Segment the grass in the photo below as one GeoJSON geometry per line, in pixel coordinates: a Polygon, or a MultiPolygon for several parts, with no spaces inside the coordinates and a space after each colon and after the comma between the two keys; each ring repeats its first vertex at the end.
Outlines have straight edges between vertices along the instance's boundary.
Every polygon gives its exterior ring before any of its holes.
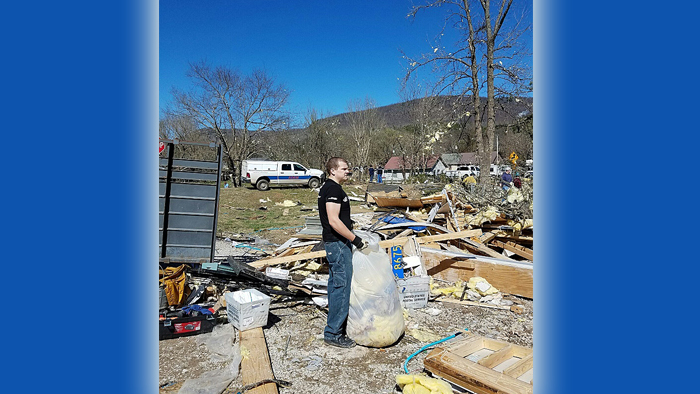
{"type": "MultiPolygon", "coordinates": [[[[220,204],[217,228],[217,236],[229,236],[235,234],[254,236],[266,238],[275,243],[284,242],[305,225],[305,216],[318,216],[317,205],[317,194],[315,190],[303,187],[272,188],[267,191],[260,191],[244,184],[243,188],[220,188],[220,204]],[[286,200],[299,204],[291,207],[276,205],[276,203],[282,204],[286,200]]],[[[364,190],[366,185],[358,185],[361,189],[345,184],[344,188],[350,197],[353,191],[358,197],[364,197],[364,190]]],[[[362,207],[362,202],[351,201],[352,213],[367,212],[366,208],[362,207]]]]}

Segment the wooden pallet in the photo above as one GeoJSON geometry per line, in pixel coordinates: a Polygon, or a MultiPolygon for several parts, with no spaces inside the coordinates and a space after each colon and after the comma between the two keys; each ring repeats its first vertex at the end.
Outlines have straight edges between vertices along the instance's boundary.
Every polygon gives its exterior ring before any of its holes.
{"type": "Polygon", "coordinates": [[[532,378],[533,360],[532,349],[467,333],[460,338],[447,342],[430,352],[424,361],[425,368],[432,373],[478,394],[529,394],[533,392],[532,378]]]}

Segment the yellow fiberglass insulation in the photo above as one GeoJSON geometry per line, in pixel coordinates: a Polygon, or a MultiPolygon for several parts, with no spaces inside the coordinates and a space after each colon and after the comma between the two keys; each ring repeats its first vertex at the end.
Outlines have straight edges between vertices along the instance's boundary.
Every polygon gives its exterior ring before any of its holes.
{"type": "Polygon", "coordinates": [[[491,285],[488,281],[481,277],[472,277],[467,284],[468,288],[479,293],[480,295],[484,296],[497,293],[500,291],[491,285]]]}
{"type": "Polygon", "coordinates": [[[415,328],[413,329],[409,329],[405,331],[414,338],[422,342],[426,342],[428,343],[435,342],[441,339],[441,337],[431,331],[426,329],[415,328]]]}
{"type": "Polygon", "coordinates": [[[508,193],[507,198],[506,198],[509,203],[519,202],[524,201],[524,197],[522,193],[519,189],[513,187],[509,189],[508,193]]]}
{"type": "Polygon", "coordinates": [[[437,288],[434,284],[431,279],[430,288],[430,293],[437,295],[441,294],[446,296],[450,296],[458,298],[462,295],[464,284],[461,280],[457,280],[454,286],[452,286],[441,288],[437,288]]]}
{"type": "Polygon", "coordinates": [[[431,394],[431,391],[423,386],[416,383],[410,383],[406,385],[405,385],[402,390],[404,394],[431,394]]]}
{"type": "Polygon", "coordinates": [[[467,215],[467,223],[471,225],[475,225],[477,226],[483,224],[483,223],[492,221],[497,219],[500,215],[496,207],[490,206],[485,209],[480,210],[477,214],[473,215],[467,215]]]}
{"type": "Polygon", "coordinates": [[[525,219],[523,220],[517,221],[513,220],[509,220],[508,223],[509,226],[513,227],[513,230],[516,234],[527,228],[532,228],[533,223],[533,219],[525,219]]]}
{"type": "Polygon", "coordinates": [[[419,374],[415,375],[403,374],[396,375],[396,382],[401,387],[403,394],[452,394],[453,392],[452,388],[449,383],[438,379],[432,378],[419,374]]]}

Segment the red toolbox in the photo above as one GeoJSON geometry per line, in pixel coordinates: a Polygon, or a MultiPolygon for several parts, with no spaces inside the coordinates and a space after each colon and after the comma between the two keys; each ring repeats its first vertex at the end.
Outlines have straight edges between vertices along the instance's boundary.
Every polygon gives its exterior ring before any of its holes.
{"type": "Polygon", "coordinates": [[[217,323],[217,319],[215,315],[209,314],[189,317],[166,318],[159,321],[159,340],[195,335],[202,333],[211,332],[217,323]]]}

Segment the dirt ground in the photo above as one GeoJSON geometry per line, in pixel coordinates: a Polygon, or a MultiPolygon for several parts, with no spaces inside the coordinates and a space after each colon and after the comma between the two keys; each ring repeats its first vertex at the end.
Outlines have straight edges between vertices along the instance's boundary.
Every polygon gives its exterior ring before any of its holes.
{"type": "MultiPolygon", "coordinates": [[[[403,365],[406,358],[435,339],[421,341],[412,336],[416,329],[431,333],[438,339],[466,329],[475,334],[524,346],[533,347],[533,307],[532,300],[511,296],[505,296],[523,307],[523,313],[519,314],[506,310],[442,303],[438,301],[430,301],[426,308],[405,310],[406,332],[395,345],[381,349],[358,346],[350,349],[342,349],[326,345],[323,341],[322,331],[325,325],[325,309],[315,305],[308,300],[280,301],[274,298],[271,303],[268,324],[263,328],[275,378],[290,382],[292,386],[279,388],[280,394],[345,393],[349,392],[390,394],[401,392],[395,382],[395,375],[404,373],[403,365]]],[[[237,331],[225,319],[212,332],[193,336],[159,341],[159,379],[160,393],[177,393],[185,381],[199,377],[206,372],[225,368],[230,362],[211,350],[206,339],[216,334],[230,335],[232,345],[237,339],[237,331]]],[[[429,349],[414,357],[408,364],[409,373],[423,372],[423,361],[429,349]]],[[[235,393],[242,387],[240,375],[228,387],[225,392],[235,393]]],[[[220,246],[224,242],[220,241],[216,243],[218,255],[220,246]]]]}

